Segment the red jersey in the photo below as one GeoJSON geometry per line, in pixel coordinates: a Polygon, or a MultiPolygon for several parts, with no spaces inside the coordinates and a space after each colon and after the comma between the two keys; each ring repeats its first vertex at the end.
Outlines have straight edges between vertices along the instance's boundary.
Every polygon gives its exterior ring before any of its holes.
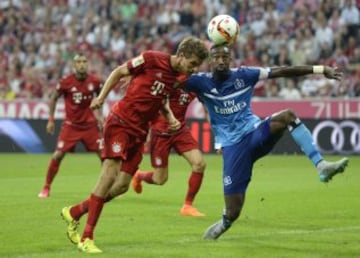
{"type": "Polygon", "coordinates": [[[127,65],[132,77],[124,97],[118,102],[113,105],[112,112],[122,119],[132,131],[136,134],[146,135],[149,128],[149,122],[153,120],[159,113],[159,111],[163,106],[167,97],[176,93],[176,88],[184,75],[172,69],[170,62],[171,55],[162,52],[154,51],[145,51],[140,55],[128,61],[127,65]]]}
{"type": "Polygon", "coordinates": [[[65,121],[74,125],[86,126],[92,124],[96,123],[96,119],[92,109],[90,108],[90,104],[95,95],[98,95],[101,89],[102,81],[97,77],[89,74],[84,81],[80,81],[72,74],[60,80],[60,81],[56,87],[58,93],[63,96],[65,104],[65,121]]]}
{"type": "MultiPolygon", "coordinates": [[[[185,117],[186,111],[188,106],[191,102],[196,96],[194,93],[190,93],[185,91],[181,89],[178,89],[175,94],[171,96],[169,101],[170,107],[174,115],[179,121],[181,124],[181,128],[183,128],[186,124],[185,117]]],[[[152,122],[151,124],[151,128],[156,131],[162,133],[168,133],[168,129],[169,125],[166,119],[163,115],[159,114],[152,122]]]]}

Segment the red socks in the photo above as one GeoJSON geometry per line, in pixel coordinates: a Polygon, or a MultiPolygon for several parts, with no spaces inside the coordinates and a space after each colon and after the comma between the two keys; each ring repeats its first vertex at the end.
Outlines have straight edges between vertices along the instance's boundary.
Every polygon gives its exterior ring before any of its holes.
{"type": "Polygon", "coordinates": [[[49,163],[47,173],[45,185],[45,188],[50,189],[51,184],[57,173],[59,168],[60,163],[61,162],[52,158],[49,163]]]}
{"type": "Polygon", "coordinates": [[[87,221],[84,230],[81,240],[82,241],[86,238],[94,239],[93,238],[93,233],[96,225],[101,213],[104,203],[104,199],[93,194],[92,193],[89,199],[89,208],[87,221]]]}
{"type": "Polygon", "coordinates": [[[185,204],[190,205],[192,205],[194,199],[199,190],[202,183],[204,173],[198,173],[193,171],[190,176],[188,181],[188,185],[189,187],[186,196],[185,200],[185,204]]]}
{"type": "MultiPolygon", "coordinates": [[[[90,197],[84,201],[72,207],[71,206],[70,213],[71,216],[74,220],[79,221],[82,216],[88,212],[89,208],[90,197]]],[[[110,197],[109,195],[104,199],[104,203],[106,203],[112,200],[115,197],[110,197]]]]}

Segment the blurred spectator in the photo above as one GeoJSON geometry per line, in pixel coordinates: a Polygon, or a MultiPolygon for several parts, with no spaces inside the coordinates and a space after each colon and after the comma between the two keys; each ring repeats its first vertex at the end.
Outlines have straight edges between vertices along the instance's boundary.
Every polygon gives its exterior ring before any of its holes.
{"type": "MultiPolygon", "coordinates": [[[[206,31],[207,23],[216,14],[230,14],[240,23],[240,34],[238,42],[233,45],[233,66],[245,64],[258,66],[317,64],[322,63],[341,67],[344,72],[344,81],[330,86],[320,94],[335,96],[357,96],[360,78],[359,69],[360,22],[359,1],[345,0],[336,1],[332,0],[251,0],[236,1],[226,0],[196,0],[192,1],[178,0],[61,0],[57,1],[39,0],[0,0],[0,67],[7,76],[6,85],[2,90],[3,97],[6,88],[18,98],[47,98],[49,90],[59,78],[70,72],[71,66],[69,62],[75,52],[82,51],[89,56],[90,68],[103,78],[120,63],[140,53],[146,49],[156,49],[166,51],[173,51],[184,36],[193,34],[207,41],[206,31]]],[[[275,87],[269,91],[271,86],[261,85],[255,91],[255,95],[262,97],[276,95],[275,87]]],[[[308,77],[297,81],[295,86],[300,89],[308,77]]],[[[283,89],[287,82],[280,80],[275,80],[278,87],[283,89]]],[[[316,85],[318,79],[312,78],[316,85]]],[[[313,94],[304,94],[310,98],[313,94]]]]}
{"type": "Polygon", "coordinates": [[[301,95],[300,91],[296,87],[294,79],[286,79],[285,87],[281,89],[278,96],[286,100],[301,100],[301,95]]]}
{"type": "Polygon", "coordinates": [[[315,39],[318,47],[320,51],[320,58],[324,58],[325,59],[330,57],[331,55],[333,44],[333,32],[331,28],[328,25],[326,18],[323,13],[318,13],[320,14],[317,20],[317,24],[315,32],[315,39]]]}
{"type": "Polygon", "coordinates": [[[344,5],[341,11],[341,17],[347,25],[359,25],[360,21],[360,15],[358,7],[356,6],[354,1],[352,0],[345,0],[344,3],[344,5]]]}

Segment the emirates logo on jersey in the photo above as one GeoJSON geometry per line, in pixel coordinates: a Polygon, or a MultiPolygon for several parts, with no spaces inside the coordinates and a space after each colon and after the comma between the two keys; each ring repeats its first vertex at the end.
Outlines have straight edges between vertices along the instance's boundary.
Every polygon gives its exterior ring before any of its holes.
{"type": "Polygon", "coordinates": [[[112,145],[112,151],[115,153],[119,153],[121,150],[121,144],[117,142],[114,142],[112,145]]]}

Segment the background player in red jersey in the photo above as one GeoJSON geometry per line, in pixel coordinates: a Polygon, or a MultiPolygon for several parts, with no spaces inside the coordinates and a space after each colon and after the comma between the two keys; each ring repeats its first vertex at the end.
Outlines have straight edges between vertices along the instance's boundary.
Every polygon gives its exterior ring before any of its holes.
{"type": "Polygon", "coordinates": [[[48,166],[44,187],[38,195],[38,197],[43,198],[49,197],[51,184],[59,169],[60,164],[66,153],[74,150],[78,142],[82,142],[88,151],[97,152],[100,156],[100,149],[103,140],[98,125],[102,126],[103,118],[101,113],[98,109],[95,115],[93,110],[90,108],[90,104],[95,95],[99,94],[102,82],[99,78],[88,73],[88,60],[84,54],[80,53],[74,56],[73,61],[74,73],[62,79],[58,84],[55,91],[50,100],[49,115],[49,120],[46,129],[49,134],[53,134],[55,130],[54,121],[54,114],[57,101],[63,95],[65,106],[65,118],[57,142],[57,146],[48,166]]]}
{"type": "Polygon", "coordinates": [[[106,120],[104,128],[104,148],[102,152],[103,163],[101,173],[97,183],[89,197],[76,205],[63,208],[61,214],[68,226],[67,233],[70,240],[77,245],[79,250],[86,253],[98,253],[102,252],[94,243],[94,230],[101,213],[104,203],[127,191],[130,183],[142,159],[143,147],[149,128],[149,122],[153,120],[162,108],[166,116],[171,130],[175,130],[180,127],[180,123],[166,107],[165,102],[168,97],[176,93],[176,89],[181,83],[180,77],[192,75],[208,56],[208,51],[204,43],[195,37],[188,37],[183,40],[178,47],[176,55],[172,55],[157,51],[147,51],[114,69],[106,81],[100,95],[90,103],[92,108],[99,108],[111,90],[121,78],[131,75],[132,77],[125,95],[121,100],[114,104],[106,120]],[[81,238],[77,230],[78,222],[81,216],[88,212],[87,221],[81,238]]]}
{"type": "Polygon", "coordinates": [[[195,94],[186,92],[182,89],[178,89],[175,95],[171,96],[169,101],[170,107],[174,115],[181,122],[181,128],[177,131],[173,133],[168,133],[168,123],[164,117],[159,114],[155,120],[151,122],[150,142],[151,164],[155,171],[137,171],[133,178],[132,185],[135,192],[142,193],[142,186],[141,182],[143,181],[149,184],[163,185],[168,179],[168,161],[171,149],[174,148],[176,152],[187,160],[191,166],[192,170],[188,182],[188,188],[184,204],[179,212],[185,216],[196,216],[198,217],[206,215],[197,210],[192,204],[200,188],[203,178],[204,172],[206,165],[201,152],[198,147],[198,144],[193,137],[189,129],[186,125],[185,116],[187,108],[191,101],[195,98],[195,94]]]}

